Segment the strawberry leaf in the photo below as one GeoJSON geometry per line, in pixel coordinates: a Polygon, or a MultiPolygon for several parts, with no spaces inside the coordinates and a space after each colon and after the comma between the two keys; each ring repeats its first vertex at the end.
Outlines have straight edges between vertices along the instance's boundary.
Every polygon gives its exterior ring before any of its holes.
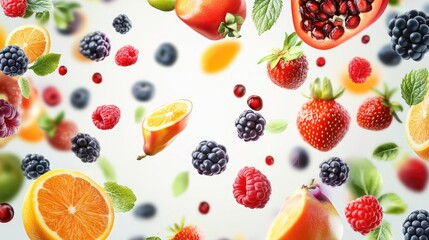
{"type": "Polygon", "coordinates": [[[373,151],[373,157],[379,160],[388,161],[393,160],[398,156],[399,150],[400,147],[394,143],[390,142],[391,143],[386,143],[379,146],[373,151]]]}
{"type": "Polygon", "coordinates": [[[407,206],[405,202],[395,193],[388,193],[383,195],[378,198],[379,202],[383,208],[383,212],[387,214],[401,214],[405,212],[407,208],[407,206]]]}
{"type": "Polygon", "coordinates": [[[428,76],[428,69],[415,69],[406,74],[402,81],[401,86],[401,91],[402,97],[409,106],[415,105],[423,101],[427,91],[428,87],[427,88],[428,76]]]}
{"type": "Polygon", "coordinates": [[[275,23],[280,15],[283,5],[282,0],[255,0],[254,5],[252,11],[252,18],[259,35],[270,29],[275,23]]]}
{"type": "Polygon", "coordinates": [[[161,240],[161,238],[157,237],[149,237],[145,238],[145,240],[161,240]]]}
{"type": "Polygon", "coordinates": [[[391,228],[389,223],[387,221],[383,221],[379,227],[369,233],[366,239],[369,240],[394,240],[394,236],[391,228]]]}

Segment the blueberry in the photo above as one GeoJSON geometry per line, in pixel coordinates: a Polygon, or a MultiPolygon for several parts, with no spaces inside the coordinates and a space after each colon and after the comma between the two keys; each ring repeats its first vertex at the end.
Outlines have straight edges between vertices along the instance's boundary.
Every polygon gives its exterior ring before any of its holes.
{"type": "Polygon", "coordinates": [[[137,217],[147,219],[154,217],[156,213],[156,207],[151,203],[146,203],[140,205],[134,209],[134,215],[137,217]]]}
{"type": "Polygon", "coordinates": [[[290,161],[292,165],[293,166],[298,169],[304,169],[308,166],[309,162],[309,156],[307,152],[304,148],[300,147],[296,147],[291,151],[290,156],[290,161]]]}
{"type": "Polygon", "coordinates": [[[177,50],[172,44],[168,43],[163,43],[157,50],[155,56],[156,61],[160,64],[164,66],[170,66],[174,64],[177,58],[178,52],[177,54],[177,50]]]}
{"type": "Polygon", "coordinates": [[[74,20],[67,23],[66,28],[62,29],[57,27],[57,31],[61,34],[66,35],[71,35],[77,32],[77,30],[81,27],[82,23],[82,14],[77,11],[75,11],[73,12],[74,20]]]}
{"type": "Polygon", "coordinates": [[[86,107],[88,104],[90,96],[90,94],[88,90],[84,88],[78,88],[72,92],[70,99],[72,106],[78,109],[82,109],[86,107]]]}
{"type": "Polygon", "coordinates": [[[139,101],[148,101],[152,98],[154,91],[154,85],[151,83],[147,81],[142,80],[142,81],[136,81],[132,87],[132,93],[135,98],[139,101]]]}
{"type": "Polygon", "coordinates": [[[130,240],[143,240],[147,239],[143,236],[136,236],[129,239],[130,240]]]}

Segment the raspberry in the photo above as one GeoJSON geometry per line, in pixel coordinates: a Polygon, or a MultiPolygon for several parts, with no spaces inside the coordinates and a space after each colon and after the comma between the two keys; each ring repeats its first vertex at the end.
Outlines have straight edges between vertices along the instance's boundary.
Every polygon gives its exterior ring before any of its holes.
{"type": "Polygon", "coordinates": [[[25,0],[1,0],[0,2],[3,9],[4,13],[6,16],[14,18],[15,17],[23,17],[25,14],[27,6],[27,1],[25,0]]]}
{"type": "Polygon", "coordinates": [[[2,99],[0,99],[0,138],[3,138],[8,137],[16,133],[20,125],[20,114],[15,107],[8,102],[2,99]]]}
{"type": "Polygon", "coordinates": [[[113,105],[104,105],[96,108],[92,115],[92,119],[95,126],[100,129],[105,130],[111,129],[119,122],[120,116],[120,110],[117,106],[113,105]]]}
{"type": "Polygon", "coordinates": [[[127,45],[118,50],[118,51],[115,56],[115,61],[117,65],[122,66],[129,66],[135,64],[138,58],[138,55],[139,51],[132,46],[128,45],[127,45]]]}
{"type": "Polygon", "coordinates": [[[59,91],[56,87],[52,86],[48,86],[50,87],[45,88],[42,95],[43,97],[44,102],[49,106],[53,107],[58,105],[61,101],[61,95],[59,91]]]}
{"type": "Polygon", "coordinates": [[[377,199],[373,196],[369,195],[365,195],[347,204],[345,211],[345,214],[348,222],[354,231],[359,232],[363,235],[367,234],[371,231],[377,228],[381,223],[383,216],[383,210],[377,199]]]}
{"type": "Polygon", "coordinates": [[[240,170],[236,179],[233,185],[233,193],[235,198],[238,203],[243,205],[248,208],[254,209],[255,208],[263,208],[268,201],[270,197],[271,191],[271,187],[270,182],[265,175],[258,170],[253,167],[245,167],[240,170]]]}
{"type": "Polygon", "coordinates": [[[350,62],[348,66],[348,68],[349,76],[354,83],[364,83],[366,80],[371,74],[372,69],[370,64],[366,59],[358,57],[354,57],[350,62]]]}

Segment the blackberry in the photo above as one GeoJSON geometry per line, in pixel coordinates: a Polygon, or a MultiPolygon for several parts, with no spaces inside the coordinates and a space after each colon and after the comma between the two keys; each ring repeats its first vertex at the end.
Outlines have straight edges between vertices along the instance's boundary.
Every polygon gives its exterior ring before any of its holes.
{"type": "Polygon", "coordinates": [[[117,32],[121,34],[125,34],[130,31],[132,27],[132,23],[130,19],[124,14],[120,14],[114,19],[112,24],[116,31],[117,32]]]}
{"type": "Polygon", "coordinates": [[[429,51],[429,18],[424,12],[415,10],[411,10],[395,17],[396,18],[391,19],[388,26],[389,27],[388,34],[391,38],[391,46],[394,51],[404,59],[412,59],[415,61],[419,61],[423,58],[424,54],[429,51]]]}
{"type": "Polygon", "coordinates": [[[50,163],[43,155],[35,154],[29,154],[25,156],[25,157],[22,161],[21,168],[24,173],[24,175],[27,179],[31,180],[32,179],[34,180],[50,170],[50,163]]]}
{"type": "Polygon", "coordinates": [[[323,183],[324,183],[331,186],[340,186],[344,183],[345,183],[348,177],[349,169],[348,165],[340,159],[338,157],[334,157],[320,164],[320,167],[321,171],[319,175],[323,183]]]}
{"type": "Polygon", "coordinates": [[[217,175],[225,171],[229,158],[226,149],[222,144],[218,144],[214,141],[202,141],[192,153],[192,163],[195,169],[197,169],[199,174],[208,176],[217,175]]]}
{"type": "Polygon", "coordinates": [[[244,110],[246,111],[242,112],[235,122],[235,125],[237,129],[238,136],[240,139],[244,139],[244,141],[255,141],[259,139],[259,137],[263,135],[266,123],[266,121],[262,115],[253,111],[254,110],[244,110]]]}
{"type": "Polygon", "coordinates": [[[3,48],[0,52],[0,71],[1,71],[6,75],[11,76],[22,75],[26,72],[28,68],[29,60],[24,51],[19,47],[15,45],[10,45],[12,46],[7,46],[3,48]]]}
{"type": "Polygon", "coordinates": [[[78,133],[76,136],[71,139],[72,144],[71,149],[75,154],[76,156],[82,160],[82,162],[89,163],[95,162],[99,156],[100,154],[100,145],[97,139],[85,133],[78,133]]]}
{"type": "Polygon", "coordinates": [[[404,235],[404,240],[428,240],[429,238],[429,213],[425,210],[418,210],[414,211],[407,217],[402,226],[403,226],[402,231],[404,235]]]}
{"type": "Polygon", "coordinates": [[[95,61],[101,61],[105,59],[110,53],[110,49],[111,47],[109,38],[103,33],[99,31],[96,31],[85,36],[80,42],[80,53],[89,59],[95,61]]]}

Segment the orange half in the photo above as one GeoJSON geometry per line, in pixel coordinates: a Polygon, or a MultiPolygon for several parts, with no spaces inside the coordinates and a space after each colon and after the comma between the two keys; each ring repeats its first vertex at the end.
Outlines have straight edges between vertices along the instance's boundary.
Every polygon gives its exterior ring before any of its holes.
{"type": "Polygon", "coordinates": [[[192,107],[192,103],[188,100],[180,100],[164,105],[154,111],[147,116],[143,124],[143,128],[148,131],[155,131],[167,128],[180,121],[190,114],[192,107]]]}
{"type": "Polygon", "coordinates": [[[406,134],[407,139],[410,146],[420,157],[426,160],[429,160],[429,91],[422,102],[416,105],[414,105],[410,108],[405,122],[406,134]]]}

